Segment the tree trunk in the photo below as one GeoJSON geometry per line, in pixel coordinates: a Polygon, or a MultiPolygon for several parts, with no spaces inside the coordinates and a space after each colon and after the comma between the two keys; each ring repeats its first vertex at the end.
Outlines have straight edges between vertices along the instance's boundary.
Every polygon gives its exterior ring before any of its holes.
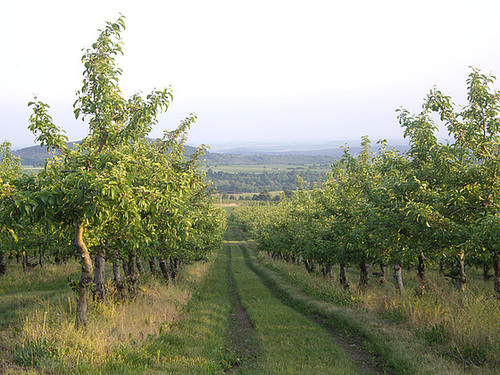
{"type": "Polygon", "coordinates": [[[340,265],[339,280],[345,291],[346,289],[346,292],[349,288],[350,284],[347,279],[346,271],[346,267],[345,263],[341,262],[340,265]]]}
{"type": "Polygon", "coordinates": [[[88,317],[89,295],[92,280],[93,268],[92,260],[83,237],[84,227],[78,222],[76,225],[74,245],[78,251],[80,257],[82,270],[79,284],[78,285],[77,313],[76,324],[76,328],[84,327],[87,325],[88,317]]]}
{"type": "Polygon", "coordinates": [[[168,284],[171,280],[171,275],[170,273],[168,264],[166,260],[164,259],[160,259],[159,262],[160,269],[163,275],[167,282],[168,284]]]}
{"type": "Polygon", "coordinates": [[[105,274],[105,253],[103,249],[99,249],[95,256],[94,282],[95,286],[94,293],[94,299],[97,301],[101,301],[106,302],[105,274]]]}
{"type": "Polygon", "coordinates": [[[43,267],[43,253],[40,249],[39,254],[39,264],[42,269],[43,267]]]}
{"type": "Polygon", "coordinates": [[[359,286],[361,290],[366,289],[369,285],[369,267],[365,261],[361,261],[360,264],[360,281],[359,286]]]}
{"type": "Polygon", "coordinates": [[[125,278],[126,277],[130,274],[129,266],[129,263],[124,259],[122,259],[122,266],[125,278]]]}
{"type": "Polygon", "coordinates": [[[376,275],[378,275],[377,283],[381,284],[381,285],[386,283],[386,277],[385,279],[386,271],[386,267],[382,262],[380,263],[379,264],[380,272],[376,275]]]}
{"type": "Polygon", "coordinates": [[[3,252],[1,252],[0,255],[0,276],[5,275],[6,275],[8,270],[7,267],[6,258],[6,254],[3,252]]]}
{"type": "Polygon", "coordinates": [[[144,270],[141,259],[137,256],[135,256],[136,263],[139,274],[144,274],[144,270]]]}
{"type": "Polygon", "coordinates": [[[170,261],[169,259],[170,265],[170,271],[171,279],[172,281],[176,279],[179,273],[180,267],[180,259],[176,257],[170,257],[170,261]]]}
{"type": "Polygon", "coordinates": [[[394,265],[394,278],[396,285],[396,289],[397,287],[398,294],[402,295],[404,291],[403,281],[402,276],[402,267],[400,263],[401,262],[399,262],[394,265]]]}
{"type": "Polygon", "coordinates": [[[137,287],[138,277],[139,275],[137,271],[137,258],[135,254],[130,254],[129,256],[128,269],[129,273],[127,276],[128,281],[129,285],[129,291],[130,295],[134,298],[137,294],[137,287]]]}
{"type": "Polygon", "coordinates": [[[421,293],[425,293],[426,289],[426,263],[425,265],[426,258],[423,252],[421,252],[418,256],[417,277],[417,279],[420,290],[421,293]]]}
{"type": "Polygon", "coordinates": [[[120,269],[119,259],[117,258],[116,258],[113,263],[113,275],[114,283],[117,285],[122,282],[121,278],[120,269]]]}
{"type": "Polygon", "coordinates": [[[492,258],[493,262],[494,274],[494,289],[497,294],[497,295],[500,299],[500,252],[496,252],[498,253],[494,253],[492,258]]]}
{"type": "Polygon", "coordinates": [[[484,264],[483,267],[483,280],[484,282],[488,282],[490,280],[491,276],[489,273],[491,268],[492,267],[488,264],[484,264]]]}
{"type": "Polygon", "coordinates": [[[305,267],[308,273],[312,273],[314,271],[315,267],[314,262],[312,260],[306,259],[305,258],[304,263],[305,267]]]}
{"type": "Polygon", "coordinates": [[[322,270],[322,274],[326,277],[328,277],[331,283],[334,284],[335,282],[335,276],[333,272],[333,267],[331,264],[327,264],[322,270]]]}
{"type": "Polygon", "coordinates": [[[30,259],[28,255],[24,251],[22,260],[23,272],[25,272],[25,274],[28,270],[29,265],[30,267],[30,259]]]}
{"type": "Polygon", "coordinates": [[[466,253],[462,252],[457,256],[456,262],[457,272],[456,281],[455,279],[456,285],[456,289],[459,291],[464,292],[466,288],[466,284],[465,263],[465,254],[466,253]]]}
{"type": "Polygon", "coordinates": [[[121,301],[124,297],[124,284],[121,277],[120,270],[120,260],[119,258],[115,258],[113,262],[113,278],[116,290],[117,296],[121,301]]]}
{"type": "Polygon", "coordinates": [[[157,272],[156,258],[155,257],[151,257],[149,260],[149,264],[151,273],[153,276],[156,276],[157,272]]]}

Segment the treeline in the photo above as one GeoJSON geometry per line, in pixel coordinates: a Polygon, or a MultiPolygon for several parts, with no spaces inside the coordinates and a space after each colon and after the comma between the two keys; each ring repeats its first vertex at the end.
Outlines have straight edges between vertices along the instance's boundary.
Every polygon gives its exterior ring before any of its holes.
{"type": "Polygon", "coordinates": [[[349,283],[345,271],[347,267],[358,267],[360,276],[359,284],[362,289],[368,287],[370,268],[377,266],[379,276],[385,277],[386,266],[393,267],[398,292],[403,293],[402,267],[415,265],[422,292],[429,287],[425,269],[430,265],[438,266],[441,273],[455,283],[457,290],[465,291],[467,282],[466,265],[482,267],[486,280],[493,269],[494,291],[500,295],[500,92],[491,88],[494,78],[473,68],[467,80],[469,103],[458,110],[450,98],[434,88],[425,99],[422,112],[414,115],[403,109],[399,110],[398,118],[410,143],[410,149],[406,155],[383,147],[373,154],[368,137],[363,138],[361,154],[353,156],[346,149],[342,158],[332,165],[332,171],[323,187],[309,191],[301,190],[291,200],[263,207],[239,208],[233,215],[257,240],[260,248],[277,257],[292,260],[301,258],[309,271],[318,266],[328,271],[334,265],[340,265],[339,280],[347,290],[349,283]],[[439,125],[446,127],[454,143],[441,143],[436,136],[439,125]]]}
{"type": "Polygon", "coordinates": [[[213,188],[220,192],[241,193],[251,193],[260,192],[265,189],[272,191],[297,190],[299,185],[300,180],[303,188],[312,188],[315,184],[321,186],[326,179],[327,173],[323,171],[315,169],[288,171],[267,172],[259,173],[247,173],[243,172],[235,173],[219,172],[209,169],[206,175],[207,181],[211,181],[213,188]]]}
{"type": "Polygon", "coordinates": [[[332,156],[320,155],[316,156],[310,155],[297,155],[293,154],[273,155],[268,154],[250,155],[227,154],[215,153],[207,153],[204,158],[207,167],[211,167],[221,165],[294,165],[331,164],[336,158],[332,156]]]}

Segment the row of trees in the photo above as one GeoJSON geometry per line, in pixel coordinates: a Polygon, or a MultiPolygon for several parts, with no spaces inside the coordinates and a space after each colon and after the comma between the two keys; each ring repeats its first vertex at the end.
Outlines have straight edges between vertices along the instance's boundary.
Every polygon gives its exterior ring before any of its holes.
{"type": "Polygon", "coordinates": [[[327,172],[324,170],[318,170],[310,167],[306,170],[289,170],[265,172],[261,173],[249,172],[239,172],[233,173],[209,170],[207,172],[207,180],[211,181],[217,190],[223,192],[248,193],[255,193],[267,189],[274,191],[279,191],[287,189],[295,190],[298,188],[297,177],[300,177],[305,185],[311,187],[315,184],[321,184],[326,180],[327,172]]]}
{"type": "Polygon", "coordinates": [[[340,281],[347,286],[345,271],[347,265],[359,266],[361,288],[369,284],[368,272],[371,265],[380,264],[382,273],[386,265],[393,265],[398,287],[402,292],[401,268],[402,264],[416,264],[421,285],[425,287],[425,267],[429,262],[442,265],[453,264],[452,270],[445,274],[454,280],[459,290],[465,290],[466,280],[465,262],[483,266],[485,270],[494,269],[494,289],[500,295],[500,195],[500,117],[500,93],[492,88],[495,77],[483,74],[477,69],[473,68],[467,80],[468,104],[458,109],[449,98],[434,87],[427,96],[419,114],[411,114],[405,109],[398,110],[399,121],[410,144],[410,149],[405,155],[383,147],[373,154],[368,137],[362,139],[362,151],[356,156],[350,155],[348,148],[341,159],[335,162],[324,186],[310,191],[302,190],[290,201],[252,211],[245,209],[235,213],[237,219],[255,235],[261,248],[286,258],[302,257],[309,269],[316,262],[328,269],[334,264],[340,264],[340,281]],[[443,144],[436,136],[439,126],[445,126],[452,140],[443,144]]]}
{"type": "MultiPolygon", "coordinates": [[[[199,162],[203,147],[187,158],[184,147],[187,131],[196,118],[193,114],[184,119],[175,130],[165,132],[163,138],[153,142],[147,138],[160,113],[166,111],[173,97],[170,89],[156,90],[145,96],[137,94],[125,99],[119,87],[119,79],[122,72],[115,60],[122,52],[120,34],[125,27],[123,16],[116,22],[107,24],[92,47],[86,50],[82,60],[85,68],[82,87],[74,104],[75,117],[88,121],[89,133],[80,143],[68,147],[68,140],[61,128],[54,124],[48,112],[48,105],[36,99],[28,105],[33,109],[29,127],[40,144],[58,155],[47,161],[43,170],[36,176],[21,175],[16,163],[11,162],[13,175],[2,176],[2,193],[0,210],[3,242],[0,252],[3,256],[15,247],[29,257],[36,251],[40,253],[51,251],[58,257],[65,252],[76,253],[82,264],[80,281],[74,285],[78,293],[77,314],[77,325],[86,325],[90,288],[94,285],[96,299],[105,299],[104,274],[105,259],[112,261],[127,260],[128,276],[134,286],[137,279],[137,262],[140,258],[150,260],[153,270],[157,259],[166,277],[172,277],[181,260],[198,259],[221,244],[225,223],[224,212],[211,201],[199,162]]],[[[119,267],[114,267],[115,281],[120,282],[119,267]]],[[[2,157],[7,164],[9,157],[7,151],[2,157]]]]}

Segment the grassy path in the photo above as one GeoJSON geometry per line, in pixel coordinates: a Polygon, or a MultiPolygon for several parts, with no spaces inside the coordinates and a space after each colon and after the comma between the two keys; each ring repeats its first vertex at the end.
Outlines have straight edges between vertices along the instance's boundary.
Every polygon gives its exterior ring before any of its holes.
{"type": "Polygon", "coordinates": [[[245,265],[257,275],[262,283],[266,285],[271,294],[298,313],[322,326],[324,330],[330,334],[330,340],[338,344],[344,351],[350,355],[350,359],[361,369],[371,372],[391,374],[470,374],[494,374],[499,372],[477,369],[467,369],[456,363],[440,356],[432,350],[408,331],[382,320],[367,312],[351,309],[320,298],[316,294],[305,292],[314,286],[306,285],[308,280],[303,280],[304,284],[297,286],[284,274],[278,273],[260,263],[255,254],[254,245],[250,242],[240,241],[238,245],[244,259],[245,265]]]}
{"type": "Polygon", "coordinates": [[[332,332],[326,330],[300,312],[280,301],[263,282],[261,278],[249,268],[244,244],[238,243],[237,233],[229,227],[228,237],[231,241],[226,246],[231,264],[231,273],[234,277],[239,297],[250,319],[253,330],[252,336],[254,341],[255,357],[241,368],[232,370],[236,372],[248,374],[254,373],[259,374],[265,373],[274,374],[363,374],[379,372],[373,362],[366,359],[372,357],[367,353],[361,354],[358,346],[355,350],[359,352],[354,355],[345,350],[336,340],[332,339],[332,332]]]}

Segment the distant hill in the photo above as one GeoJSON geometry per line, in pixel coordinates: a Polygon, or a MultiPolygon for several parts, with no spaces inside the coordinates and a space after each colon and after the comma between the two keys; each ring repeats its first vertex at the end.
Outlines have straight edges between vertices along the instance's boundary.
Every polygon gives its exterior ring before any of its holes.
{"type": "MultiPolygon", "coordinates": [[[[286,148],[278,144],[274,147],[267,145],[264,147],[253,146],[237,147],[224,150],[224,152],[207,152],[204,156],[207,166],[226,165],[262,165],[279,164],[296,165],[319,164],[331,164],[335,159],[341,157],[344,151],[338,143],[328,148],[324,148],[325,144],[318,144],[316,149],[311,146],[301,149],[300,146],[290,147],[288,144],[286,148]]],[[[11,152],[16,156],[20,157],[23,166],[29,166],[40,167],[44,165],[45,160],[52,156],[47,152],[45,147],[37,146],[31,146],[11,152]]],[[[388,147],[392,147],[401,152],[407,152],[408,146],[400,142],[393,143],[389,143],[388,147]]],[[[359,143],[354,146],[349,145],[349,149],[352,154],[358,154],[361,149],[359,143]]],[[[186,146],[186,152],[188,155],[196,152],[196,147],[190,146],[186,146]]],[[[376,150],[378,146],[373,144],[373,149],[376,150]]]]}
{"type": "MultiPolygon", "coordinates": [[[[19,157],[23,166],[43,167],[46,159],[47,159],[53,156],[50,153],[46,151],[46,147],[42,147],[38,145],[36,145],[12,151],[12,155],[19,157]]],[[[196,151],[196,147],[186,146],[186,151],[188,155],[193,153],[196,151]]],[[[70,146],[72,143],[69,143],[70,146]]]]}

